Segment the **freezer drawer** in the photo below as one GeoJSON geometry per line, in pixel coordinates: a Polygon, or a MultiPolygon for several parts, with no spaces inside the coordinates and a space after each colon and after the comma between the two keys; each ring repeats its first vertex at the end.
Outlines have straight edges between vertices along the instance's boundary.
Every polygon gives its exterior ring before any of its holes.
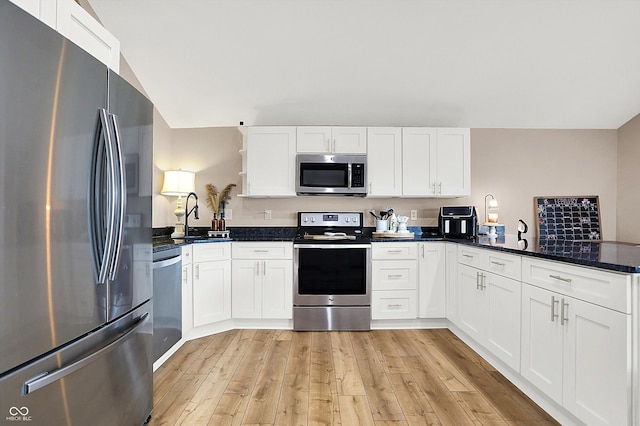
{"type": "Polygon", "coordinates": [[[147,302],[133,312],[97,331],[92,333],[60,350],[38,360],[0,378],[0,414],[10,423],[27,421],[31,425],[123,425],[140,426],[147,420],[152,408],[152,389],[153,383],[152,360],[152,321],[151,302],[147,302]]]}

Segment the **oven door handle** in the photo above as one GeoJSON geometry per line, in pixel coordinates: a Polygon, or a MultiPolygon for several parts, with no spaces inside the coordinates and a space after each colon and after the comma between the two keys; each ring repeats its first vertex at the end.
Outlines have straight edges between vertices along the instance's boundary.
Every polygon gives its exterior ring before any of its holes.
{"type": "Polygon", "coordinates": [[[370,249],[372,244],[309,244],[303,243],[305,244],[294,244],[294,249],[350,249],[359,248],[370,249]]]}

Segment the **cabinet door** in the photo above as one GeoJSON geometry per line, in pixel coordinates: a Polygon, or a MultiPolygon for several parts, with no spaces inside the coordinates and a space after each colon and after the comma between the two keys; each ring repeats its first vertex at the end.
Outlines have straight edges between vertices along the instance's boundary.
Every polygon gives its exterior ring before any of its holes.
{"type": "Polygon", "coordinates": [[[331,127],[306,126],[296,128],[297,139],[296,144],[297,148],[296,149],[298,153],[327,153],[331,152],[332,144],[331,127]]]}
{"type": "Polygon", "coordinates": [[[332,152],[342,154],[367,154],[368,150],[367,131],[367,127],[332,127],[332,152]]]}
{"type": "Polygon", "coordinates": [[[445,282],[446,268],[444,244],[440,243],[419,243],[419,318],[444,318],[446,314],[445,303],[445,282]]]}
{"type": "Polygon", "coordinates": [[[262,318],[287,319],[292,319],[293,297],[293,269],[291,260],[267,260],[261,261],[262,265],[262,318]]]}
{"type": "Polygon", "coordinates": [[[433,196],[435,193],[436,163],[436,128],[402,128],[402,195],[405,197],[418,197],[433,196]]]}
{"type": "Polygon", "coordinates": [[[445,245],[446,285],[446,318],[458,326],[458,256],[457,244],[447,243],[445,245]]]}
{"type": "Polygon", "coordinates": [[[119,72],[120,54],[120,42],[86,11],[78,4],[72,0],[57,0],[57,31],[113,70],[117,73],[119,72]]]}
{"type": "Polygon", "coordinates": [[[56,2],[49,0],[10,0],[10,1],[40,20],[52,28],[56,30],[56,17],[57,13],[56,8],[56,2]]]}
{"type": "Polygon", "coordinates": [[[481,289],[482,279],[479,275],[480,271],[466,265],[458,264],[458,295],[459,299],[458,310],[459,325],[461,329],[478,342],[482,342],[485,325],[485,313],[486,309],[485,292],[481,289]]]}
{"type": "Polygon", "coordinates": [[[563,374],[564,382],[563,405],[585,423],[591,425],[630,425],[629,410],[630,405],[628,390],[631,367],[631,355],[627,339],[631,316],[575,299],[564,297],[565,328],[563,374]]]}
{"type": "Polygon", "coordinates": [[[192,264],[182,265],[182,332],[184,337],[193,327],[193,281],[192,264]]]}
{"type": "Polygon", "coordinates": [[[232,314],[233,318],[261,318],[262,314],[262,261],[258,260],[233,260],[232,267],[232,314]]]}
{"type": "Polygon", "coordinates": [[[560,403],[562,402],[562,383],[563,331],[560,322],[560,295],[526,284],[522,284],[522,291],[521,375],[530,382],[554,400],[560,403]]]}
{"type": "Polygon", "coordinates": [[[247,165],[247,191],[249,196],[263,196],[284,197],[295,196],[295,168],[296,146],[296,127],[255,127],[248,130],[246,147],[247,165]]]}
{"type": "Polygon", "coordinates": [[[367,196],[374,197],[398,197],[402,195],[402,159],[401,132],[399,128],[368,128],[368,170],[369,190],[367,196]]]}
{"type": "Polygon", "coordinates": [[[436,156],[437,170],[436,189],[439,196],[463,196],[470,195],[470,132],[468,128],[437,128],[437,149],[436,156]]]}
{"type": "Polygon", "coordinates": [[[486,332],[483,344],[495,355],[516,371],[520,371],[521,301],[521,282],[494,274],[485,272],[484,288],[487,313],[486,318],[486,332]]]}
{"type": "Polygon", "coordinates": [[[223,261],[194,263],[194,269],[193,290],[193,324],[196,327],[231,318],[231,269],[230,260],[223,261]]]}

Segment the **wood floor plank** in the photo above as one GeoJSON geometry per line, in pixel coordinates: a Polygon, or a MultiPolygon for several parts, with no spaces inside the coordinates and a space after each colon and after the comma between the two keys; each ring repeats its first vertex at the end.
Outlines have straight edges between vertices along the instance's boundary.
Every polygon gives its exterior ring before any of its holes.
{"type": "Polygon", "coordinates": [[[310,385],[308,423],[310,425],[341,425],[339,406],[337,395],[336,375],[333,365],[333,360],[330,334],[326,332],[309,333],[311,337],[310,370],[310,385]]]}
{"type": "Polygon", "coordinates": [[[155,405],[151,414],[151,419],[148,425],[155,426],[176,425],[181,414],[200,385],[205,379],[206,375],[202,374],[183,374],[172,388],[159,403],[155,405]]]}
{"type": "Polygon", "coordinates": [[[467,413],[481,425],[491,424],[492,425],[506,425],[506,421],[499,415],[494,406],[490,403],[478,392],[454,392],[453,394],[457,399],[461,406],[466,409],[467,413]]]}
{"type": "Polygon", "coordinates": [[[358,366],[369,402],[373,411],[373,419],[376,421],[405,421],[405,418],[392,387],[381,363],[378,358],[375,348],[368,333],[355,332],[350,334],[356,359],[358,366]]]}
{"type": "Polygon", "coordinates": [[[418,417],[422,419],[421,424],[428,424],[430,419],[438,419],[426,396],[415,382],[411,373],[405,373],[401,374],[390,374],[389,377],[394,391],[400,404],[406,419],[413,418],[412,422],[415,422],[418,417]]]}
{"type": "Polygon", "coordinates": [[[422,330],[411,330],[406,332],[411,336],[414,346],[421,356],[434,370],[450,392],[463,391],[476,391],[474,387],[464,376],[435,345],[430,333],[422,333],[422,330]]]}
{"type": "Polygon", "coordinates": [[[237,330],[230,331],[213,335],[211,340],[208,340],[202,351],[196,359],[186,371],[190,373],[208,373],[216,364],[219,359],[233,340],[237,334],[237,330]]]}
{"type": "Polygon", "coordinates": [[[208,424],[211,426],[238,426],[242,425],[242,421],[249,401],[249,394],[240,394],[234,393],[232,394],[224,394],[221,398],[208,424]]]}
{"type": "Polygon", "coordinates": [[[355,425],[362,426],[374,426],[374,421],[371,412],[369,404],[366,397],[362,395],[339,395],[339,401],[342,425],[347,426],[355,425]]]}
{"type": "Polygon", "coordinates": [[[350,337],[348,332],[332,332],[331,336],[332,350],[334,367],[336,378],[337,391],[339,395],[364,395],[366,394],[360,373],[354,355],[350,337]]]}
{"type": "Polygon", "coordinates": [[[408,357],[403,359],[418,385],[427,398],[434,411],[441,422],[446,425],[459,425],[472,424],[472,420],[458,403],[435,373],[434,371],[425,367],[424,360],[418,356],[408,357]]]}
{"type": "MultiPolygon", "coordinates": [[[[245,347],[241,362],[234,374],[227,387],[226,393],[251,393],[260,372],[264,363],[265,357],[273,343],[274,332],[267,330],[261,330],[253,334],[253,338],[249,341],[244,342],[245,347]]],[[[239,352],[235,349],[232,353],[239,352]]]]}
{"type": "Polygon", "coordinates": [[[306,425],[308,421],[309,403],[310,373],[311,337],[310,333],[295,333],[292,336],[290,349],[284,377],[284,388],[278,406],[276,420],[276,424],[289,425],[306,425]]]}
{"type": "Polygon", "coordinates": [[[381,361],[385,369],[385,372],[390,374],[403,373],[408,373],[408,371],[401,359],[397,351],[391,338],[392,334],[379,330],[374,330],[369,333],[381,361]]]}
{"type": "Polygon", "coordinates": [[[192,425],[203,425],[208,423],[216,408],[233,374],[240,362],[241,357],[236,357],[222,356],[202,383],[192,397],[179,418],[177,424],[192,425]]]}
{"type": "Polygon", "coordinates": [[[268,355],[265,360],[265,365],[261,370],[249,403],[244,421],[244,423],[251,424],[272,424],[275,420],[279,398],[281,394],[288,354],[290,349],[291,340],[279,340],[274,342],[268,355]]]}

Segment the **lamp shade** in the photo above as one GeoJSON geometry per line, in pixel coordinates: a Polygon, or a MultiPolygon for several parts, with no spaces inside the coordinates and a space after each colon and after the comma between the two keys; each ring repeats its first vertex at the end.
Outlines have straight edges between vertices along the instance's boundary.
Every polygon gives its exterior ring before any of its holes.
{"type": "Polygon", "coordinates": [[[162,195],[177,196],[182,196],[195,191],[195,173],[193,172],[181,170],[169,170],[164,172],[164,181],[161,193],[162,195]]]}

